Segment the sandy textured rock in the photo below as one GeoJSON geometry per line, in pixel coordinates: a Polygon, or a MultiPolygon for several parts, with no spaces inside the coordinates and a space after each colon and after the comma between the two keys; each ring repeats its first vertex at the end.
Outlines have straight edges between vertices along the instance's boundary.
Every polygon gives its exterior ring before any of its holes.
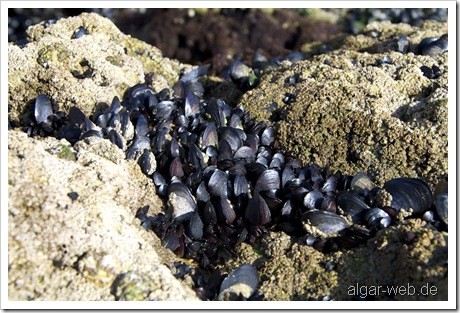
{"type": "Polygon", "coordinates": [[[324,254],[311,247],[291,242],[290,237],[282,233],[272,233],[254,247],[244,244],[238,249],[238,258],[228,263],[222,271],[228,273],[241,264],[253,264],[258,270],[260,281],[259,290],[263,293],[266,300],[276,301],[283,300],[316,300],[331,299],[340,301],[359,300],[447,300],[447,250],[448,234],[435,229],[419,219],[410,219],[381,231],[367,243],[351,250],[324,254]],[[371,286],[392,287],[409,286],[416,288],[418,294],[411,295],[405,294],[391,295],[382,291],[379,295],[372,295],[371,286]],[[422,294],[427,285],[431,288],[435,286],[437,292],[430,295],[422,294]]]}
{"type": "Polygon", "coordinates": [[[403,24],[371,23],[362,34],[334,42],[341,45],[335,50],[295,64],[285,63],[278,69],[272,71],[263,77],[260,85],[243,96],[242,103],[252,115],[258,119],[271,120],[279,125],[279,145],[308,163],[315,162],[322,166],[330,165],[331,169],[353,174],[359,171],[369,172],[378,185],[394,177],[420,177],[434,183],[447,174],[447,100],[448,52],[435,57],[401,53],[392,51],[398,34],[408,34],[409,42],[414,46],[423,38],[430,36],[438,37],[447,32],[447,23],[426,22],[421,29],[403,24]],[[420,66],[439,66],[442,74],[438,79],[429,79],[423,75],[420,66]],[[294,86],[285,86],[285,78],[297,74],[301,81],[294,86]],[[286,93],[296,94],[296,101],[290,105],[283,102],[286,93]],[[391,58],[392,64],[378,65],[378,60],[386,55],[391,58]],[[266,109],[274,103],[279,107],[275,112],[266,109]]]}
{"type": "Polygon", "coordinates": [[[120,32],[111,21],[96,14],[83,14],[78,16],[62,19],[47,27],[43,22],[27,29],[29,43],[22,48],[10,43],[8,49],[9,119],[26,122],[31,102],[40,93],[44,93],[58,103],[60,110],[67,111],[70,106],[77,105],[86,114],[92,114],[117,96],[121,99],[127,88],[144,81],[148,75],[152,78],[152,87],[158,91],[173,84],[178,79],[180,72],[191,67],[163,57],[161,51],[154,47],[120,32]],[[87,29],[88,35],[72,40],[72,34],[82,26],[87,29]]]}
{"type": "Polygon", "coordinates": [[[125,160],[123,152],[107,140],[93,137],[88,142],[79,142],[73,148],[64,140],[59,141],[53,138],[39,139],[29,138],[24,132],[8,131],[8,213],[9,239],[8,274],[9,300],[196,300],[194,292],[184,286],[174,278],[168,268],[161,263],[171,258],[171,252],[159,249],[159,239],[151,232],[145,231],[134,216],[138,208],[148,204],[153,213],[161,211],[161,201],[155,194],[153,182],[143,175],[135,162],[125,160]],[[74,201],[67,195],[75,191],[79,197],[74,201]]]}

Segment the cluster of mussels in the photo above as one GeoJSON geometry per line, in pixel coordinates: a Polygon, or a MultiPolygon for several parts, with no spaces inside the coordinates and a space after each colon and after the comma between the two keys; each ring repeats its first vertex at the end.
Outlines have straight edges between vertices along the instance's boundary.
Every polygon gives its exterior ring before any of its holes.
{"type": "MultiPolygon", "coordinates": [[[[379,230],[393,224],[405,210],[431,223],[438,229],[447,230],[447,181],[440,182],[434,191],[421,179],[400,178],[387,181],[382,188],[376,187],[368,176],[361,172],[353,176],[332,172],[315,164],[305,165],[292,155],[277,148],[275,138],[276,128],[263,121],[255,122],[240,106],[232,107],[220,99],[203,99],[204,88],[200,82],[209,66],[203,66],[187,73],[172,87],[156,92],[145,84],[136,85],[127,91],[122,102],[116,96],[106,111],[90,118],[76,107],[71,107],[67,113],[59,111],[45,95],[38,95],[34,105],[34,119],[24,130],[31,136],[52,136],[66,139],[72,144],[92,136],[106,138],[126,153],[126,158],[136,160],[144,174],[153,179],[157,192],[166,202],[166,212],[150,216],[148,206],[139,209],[136,216],[143,227],[156,233],[164,245],[179,256],[196,260],[203,269],[213,270],[217,264],[230,258],[239,244],[244,241],[252,244],[269,231],[283,231],[300,242],[325,252],[351,248],[364,242],[379,230]]],[[[258,77],[249,67],[236,60],[229,68],[229,77],[242,89],[250,89],[258,83],[258,77]]],[[[227,283],[235,281],[235,276],[252,277],[249,285],[257,286],[257,272],[248,264],[228,277],[227,283]]],[[[209,285],[203,298],[211,299],[216,295],[216,291],[209,291],[209,285]]],[[[437,41],[431,40],[428,44],[437,47],[437,41]]],[[[202,282],[200,289],[207,284],[202,282]]]]}

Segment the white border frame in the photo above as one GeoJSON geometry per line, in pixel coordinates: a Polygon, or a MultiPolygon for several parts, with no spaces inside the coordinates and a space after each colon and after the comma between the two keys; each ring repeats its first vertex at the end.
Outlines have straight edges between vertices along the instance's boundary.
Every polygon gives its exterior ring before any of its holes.
{"type": "Polygon", "coordinates": [[[165,1],[161,2],[145,1],[97,1],[58,1],[1,1],[1,98],[0,102],[1,134],[1,234],[1,309],[8,309],[170,309],[275,309],[279,310],[292,309],[446,309],[456,309],[456,272],[457,268],[456,249],[457,230],[456,225],[456,192],[457,188],[456,163],[456,127],[457,123],[456,96],[456,9],[456,1],[346,1],[240,1],[165,1]],[[64,301],[60,302],[42,301],[8,301],[8,257],[7,253],[8,239],[8,191],[7,143],[8,61],[7,27],[8,15],[8,8],[23,7],[35,8],[40,7],[52,8],[57,6],[62,7],[76,7],[80,8],[93,7],[107,8],[114,7],[158,7],[180,8],[185,7],[201,8],[215,7],[219,8],[234,7],[261,8],[301,8],[305,7],[330,8],[355,7],[360,8],[386,8],[399,7],[416,8],[420,7],[429,8],[448,8],[449,44],[450,48],[448,81],[450,86],[448,94],[450,100],[448,105],[449,121],[448,126],[449,150],[449,182],[450,208],[449,213],[451,222],[450,229],[448,256],[449,261],[448,301],[405,301],[391,302],[387,301],[371,302],[334,301],[328,302],[291,302],[287,301],[271,302],[190,302],[116,302],[64,301]]]}

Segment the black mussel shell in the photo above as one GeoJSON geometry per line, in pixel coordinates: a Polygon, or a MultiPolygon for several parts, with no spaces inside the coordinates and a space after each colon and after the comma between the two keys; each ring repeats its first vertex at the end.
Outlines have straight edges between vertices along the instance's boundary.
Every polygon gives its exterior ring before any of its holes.
{"type": "Polygon", "coordinates": [[[108,134],[108,139],[122,150],[125,150],[126,146],[126,142],[125,138],[120,135],[115,129],[111,129],[108,134]]]}
{"type": "Polygon", "coordinates": [[[149,176],[152,175],[155,170],[155,161],[154,156],[149,150],[145,149],[144,150],[141,156],[139,157],[138,161],[139,167],[140,165],[141,170],[144,174],[149,176]]]}
{"type": "Polygon", "coordinates": [[[42,94],[39,94],[35,101],[34,114],[34,116],[37,123],[37,124],[46,123],[44,124],[49,124],[50,122],[48,118],[53,114],[53,112],[52,105],[50,100],[46,95],[42,94]]]}
{"type": "Polygon", "coordinates": [[[155,120],[158,121],[162,121],[167,119],[171,116],[172,112],[176,109],[174,102],[170,101],[163,101],[158,104],[157,111],[155,115],[155,120]]]}
{"type": "Polygon", "coordinates": [[[253,266],[248,264],[244,264],[239,267],[227,276],[223,281],[220,287],[220,291],[218,296],[218,300],[245,300],[251,297],[255,292],[258,286],[259,282],[259,278],[257,270],[253,266]]]}
{"type": "Polygon", "coordinates": [[[234,210],[233,206],[229,200],[225,198],[221,198],[219,199],[218,214],[218,218],[223,222],[229,224],[229,225],[233,223],[236,218],[236,214],[234,210]]]}
{"type": "Polygon", "coordinates": [[[80,126],[80,125],[84,124],[85,119],[85,115],[78,107],[74,106],[73,106],[69,108],[69,117],[70,123],[76,125],[80,126]]]}
{"type": "Polygon", "coordinates": [[[261,144],[263,145],[270,146],[274,141],[274,139],[275,131],[273,126],[269,126],[262,132],[261,139],[261,144]]]}
{"type": "Polygon", "coordinates": [[[289,186],[289,185],[295,177],[294,171],[293,171],[291,166],[285,166],[283,170],[281,180],[283,189],[284,188],[285,188],[289,186]]]}
{"type": "Polygon", "coordinates": [[[247,146],[242,146],[236,151],[233,157],[235,158],[233,159],[243,159],[247,160],[248,163],[253,161],[254,160],[256,156],[252,148],[251,148],[247,146]]]}
{"type": "Polygon", "coordinates": [[[204,181],[201,181],[197,188],[196,193],[196,199],[198,203],[206,204],[209,200],[210,202],[210,195],[206,188],[206,185],[204,181]]]}
{"type": "Polygon", "coordinates": [[[194,142],[189,143],[188,158],[188,162],[196,169],[201,169],[205,167],[205,165],[202,152],[194,142]]]}
{"type": "Polygon", "coordinates": [[[255,192],[253,196],[249,202],[245,212],[245,219],[250,223],[256,225],[264,225],[270,222],[271,216],[270,210],[266,202],[258,192],[255,192]]]}
{"type": "Polygon", "coordinates": [[[214,122],[209,122],[206,127],[203,131],[200,137],[200,145],[202,149],[204,149],[209,146],[213,146],[216,147],[218,142],[218,136],[216,127],[214,122]]]}
{"type": "Polygon", "coordinates": [[[284,200],[280,199],[280,194],[278,189],[270,189],[272,190],[268,190],[260,191],[260,195],[263,197],[267,204],[270,209],[274,212],[278,212],[282,209],[283,205],[283,201],[284,200]]]}
{"type": "Polygon", "coordinates": [[[234,193],[235,197],[244,196],[248,195],[249,191],[248,186],[248,182],[245,176],[241,174],[237,174],[234,179],[234,193]]]}
{"type": "Polygon", "coordinates": [[[207,225],[213,225],[217,224],[217,214],[214,206],[210,200],[209,202],[207,202],[203,210],[203,222],[207,225]]]}
{"type": "Polygon", "coordinates": [[[280,177],[279,173],[275,170],[271,169],[268,169],[261,173],[261,174],[256,183],[254,192],[258,192],[266,190],[277,189],[281,188],[280,187],[280,177]]]}
{"type": "Polygon", "coordinates": [[[73,34],[71,38],[72,39],[77,39],[84,36],[85,35],[89,34],[88,33],[85,27],[82,26],[78,28],[73,34]]]}
{"type": "Polygon", "coordinates": [[[171,162],[169,170],[169,177],[171,178],[175,176],[181,178],[185,175],[184,172],[182,163],[179,157],[175,157],[171,162]]]}
{"type": "Polygon", "coordinates": [[[439,217],[447,226],[448,223],[448,195],[447,193],[443,193],[436,196],[435,206],[439,217]]]}
{"type": "Polygon", "coordinates": [[[310,210],[319,209],[320,209],[324,198],[323,194],[319,191],[317,190],[313,190],[309,192],[308,193],[304,198],[303,203],[306,208],[310,210]]]}
{"type": "Polygon", "coordinates": [[[334,194],[337,192],[337,188],[338,178],[336,175],[330,175],[325,182],[322,187],[322,192],[327,194],[330,195],[334,194]]]}
{"type": "Polygon", "coordinates": [[[144,149],[150,149],[150,141],[147,137],[143,136],[136,136],[136,137],[131,145],[128,149],[126,155],[127,159],[133,159],[137,158],[138,155],[144,151],[144,149]]]}
{"type": "Polygon", "coordinates": [[[391,219],[387,213],[383,210],[379,208],[372,208],[370,209],[365,211],[363,215],[363,219],[366,223],[366,224],[372,228],[378,229],[383,228],[381,227],[385,225],[386,228],[389,224],[387,226],[387,222],[388,218],[391,223],[391,219]],[[382,223],[383,220],[383,225],[382,223]]]}
{"type": "Polygon", "coordinates": [[[229,126],[236,129],[242,129],[243,131],[243,125],[240,116],[236,114],[232,114],[230,117],[229,126]]]}
{"type": "Polygon", "coordinates": [[[244,90],[248,90],[256,87],[259,82],[259,78],[255,74],[253,70],[250,67],[239,61],[233,61],[229,68],[229,75],[232,80],[240,89],[244,90]]]}
{"type": "Polygon", "coordinates": [[[384,184],[383,189],[390,193],[392,197],[391,207],[392,207],[398,210],[403,209],[407,211],[412,208],[414,213],[423,213],[432,206],[434,199],[430,188],[427,183],[419,179],[411,178],[397,178],[389,181],[384,184]]]}
{"type": "Polygon", "coordinates": [[[226,140],[230,146],[232,151],[232,152],[236,152],[243,144],[243,142],[238,132],[236,129],[229,127],[224,127],[217,129],[220,134],[220,140],[226,140]]]}
{"type": "Polygon", "coordinates": [[[199,114],[200,112],[200,101],[198,97],[192,92],[188,92],[185,99],[185,116],[188,117],[193,117],[199,114]]]}
{"type": "Polygon", "coordinates": [[[333,235],[338,233],[349,226],[348,222],[342,217],[334,213],[326,211],[312,210],[314,211],[309,211],[305,212],[302,216],[302,221],[316,228],[325,234],[329,235],[333,235]]]}
{"type": "Polygon", "coordinates": [[[143,115],[140,115],[137,120],[137,122],[135,128],[135,134],[138,136],[147,136],[147,135],[149,131],[147,118],[143,115]]]}
{"type": "Polygon", "coordinates": [[[254,154],[256,154],[258,150],[260,140],[258,136],[258,135],[253,134],[249,133],[251,134],[247,134],[247,139],[246,139],[244,144],[249,147],[254,151],[254,154]]]}
{"type": "Polygon", "coordinates": [[[332,213],[336,213],[337,209],[337,205],[335,200],[334,197],[330,196],[326,196],[322,202],[321,205],[321,210],[332,212],[332,213]]]}
{"type": "Polygon", "coordinates": [[[149,96],[154,94],[154,92],[152,88],[145,84],[138,84],[127,90],[127,91],[124,98],[127,100],[135,99],[139,100],[142,105],[146,99],[148,99],[149,96]]]}
{"type": "Polygon", "coordinates": [[[219,141],[218,148],[218,155],[217,157],[219,161],[229,160],[233,158],[233,152],[231,146],[228,142],[227,140],[223,139],[219,141]]]}
{"type": "Polygon", "coordinates": [[[165,185],[167,184],[167,183],[166,179],[157,171],[156,170],[153,174],[153,179],[155,186],[160,187],[158,186],[165,185]]]}
{"type": "Polygon", "coordinates": [[[212,98],[208,104],[205,108],[206,111],[210,116],[214,122],[217,127],[220,127],[225,126],[225,118],[224,113],[218,102],[215,98],[212,98]]]}
{"type": "Polygon", "coordinates": [[[362,214],[370,208],[360,197],[351,192],[344,191],[340,191],[337,196],[337,203],[344,213],[344,215],[348,215],[351,216],[354,223],[360,223],[362,218],[362,214]]]}
{"type": "Polygon", "coordinates": [[[222,170],[216,169],[209,180],[208,184],[208,188],[210,192],[211,195],[216,197],[228,199],[228,174],[222,170]]]}
{"type": "Polygon", "coordinates": [[[180,182],[172,182],[168,188],[168,215],[174,220],[178,223],[189,219],[195,210],[197,205],[195,200],[187,186],[180,182]]]}
{"type": "Polygon", "coordinates": [[[187,234],[192,238],[197,239],[201,239],[203,236],[203,231],[204,225],[201,219],[200,215],[197,211],[192,214],[192,215],[189,221],[188,220],[187,234]]]}

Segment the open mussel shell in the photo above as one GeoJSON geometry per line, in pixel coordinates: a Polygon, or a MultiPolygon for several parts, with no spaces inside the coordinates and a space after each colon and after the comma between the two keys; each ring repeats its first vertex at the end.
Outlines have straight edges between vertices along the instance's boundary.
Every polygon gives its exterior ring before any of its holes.
{"type": "Polygon", "coordinates": [[[244,300],[249,298],[253,295],[257,288],[259,283],[259,279],[257,270],[253,266],[248,264],[244,264],[239,267],[227,276],[223,281],[221,285],[220,290],[218,297],[218,300],[244,300]]]}
{"type": "Polygon", "coordinates": [[[170,217],[177,222],[182,222],[188,220],[196,209],[197,205],[196,201],[187,186],[179,181],[174,181],[169,185],[168,190],[168,203],[167,201],[168,210],[167,212],[170,217]]]}
{"type": "Polygon", "coordinates": [[[433,195],[430,188],[427,183],[419,179],[411,178],[397,178],[389,181],[384,184],[383,189],[387,191],[392,197],[391,206],[397,210],[403,209],[407,211],[411,208],[414,213],[422,213],[431,207],[434,201],[433,195]]]}
{"type": "Polygon", "coordinates": [[[354,223],[361,223],[363,212],[371,208],[358,196],[351,192],[347,191],[340,191],[337,195],[337,203],[342,210],[345,215],[350,215],[354,223]]]}
{"type": "Polygon", "coordinates": [[[350,226],[346,220],[342,217],[334,213],[326,211],[314,210],[305,212],[302,216],[302,220],[304,224],[305,229],[309,232],[309,225],[314,227],[323,233],[327,235],[334,235],[338,233],[344,229],[350,226]]]}

